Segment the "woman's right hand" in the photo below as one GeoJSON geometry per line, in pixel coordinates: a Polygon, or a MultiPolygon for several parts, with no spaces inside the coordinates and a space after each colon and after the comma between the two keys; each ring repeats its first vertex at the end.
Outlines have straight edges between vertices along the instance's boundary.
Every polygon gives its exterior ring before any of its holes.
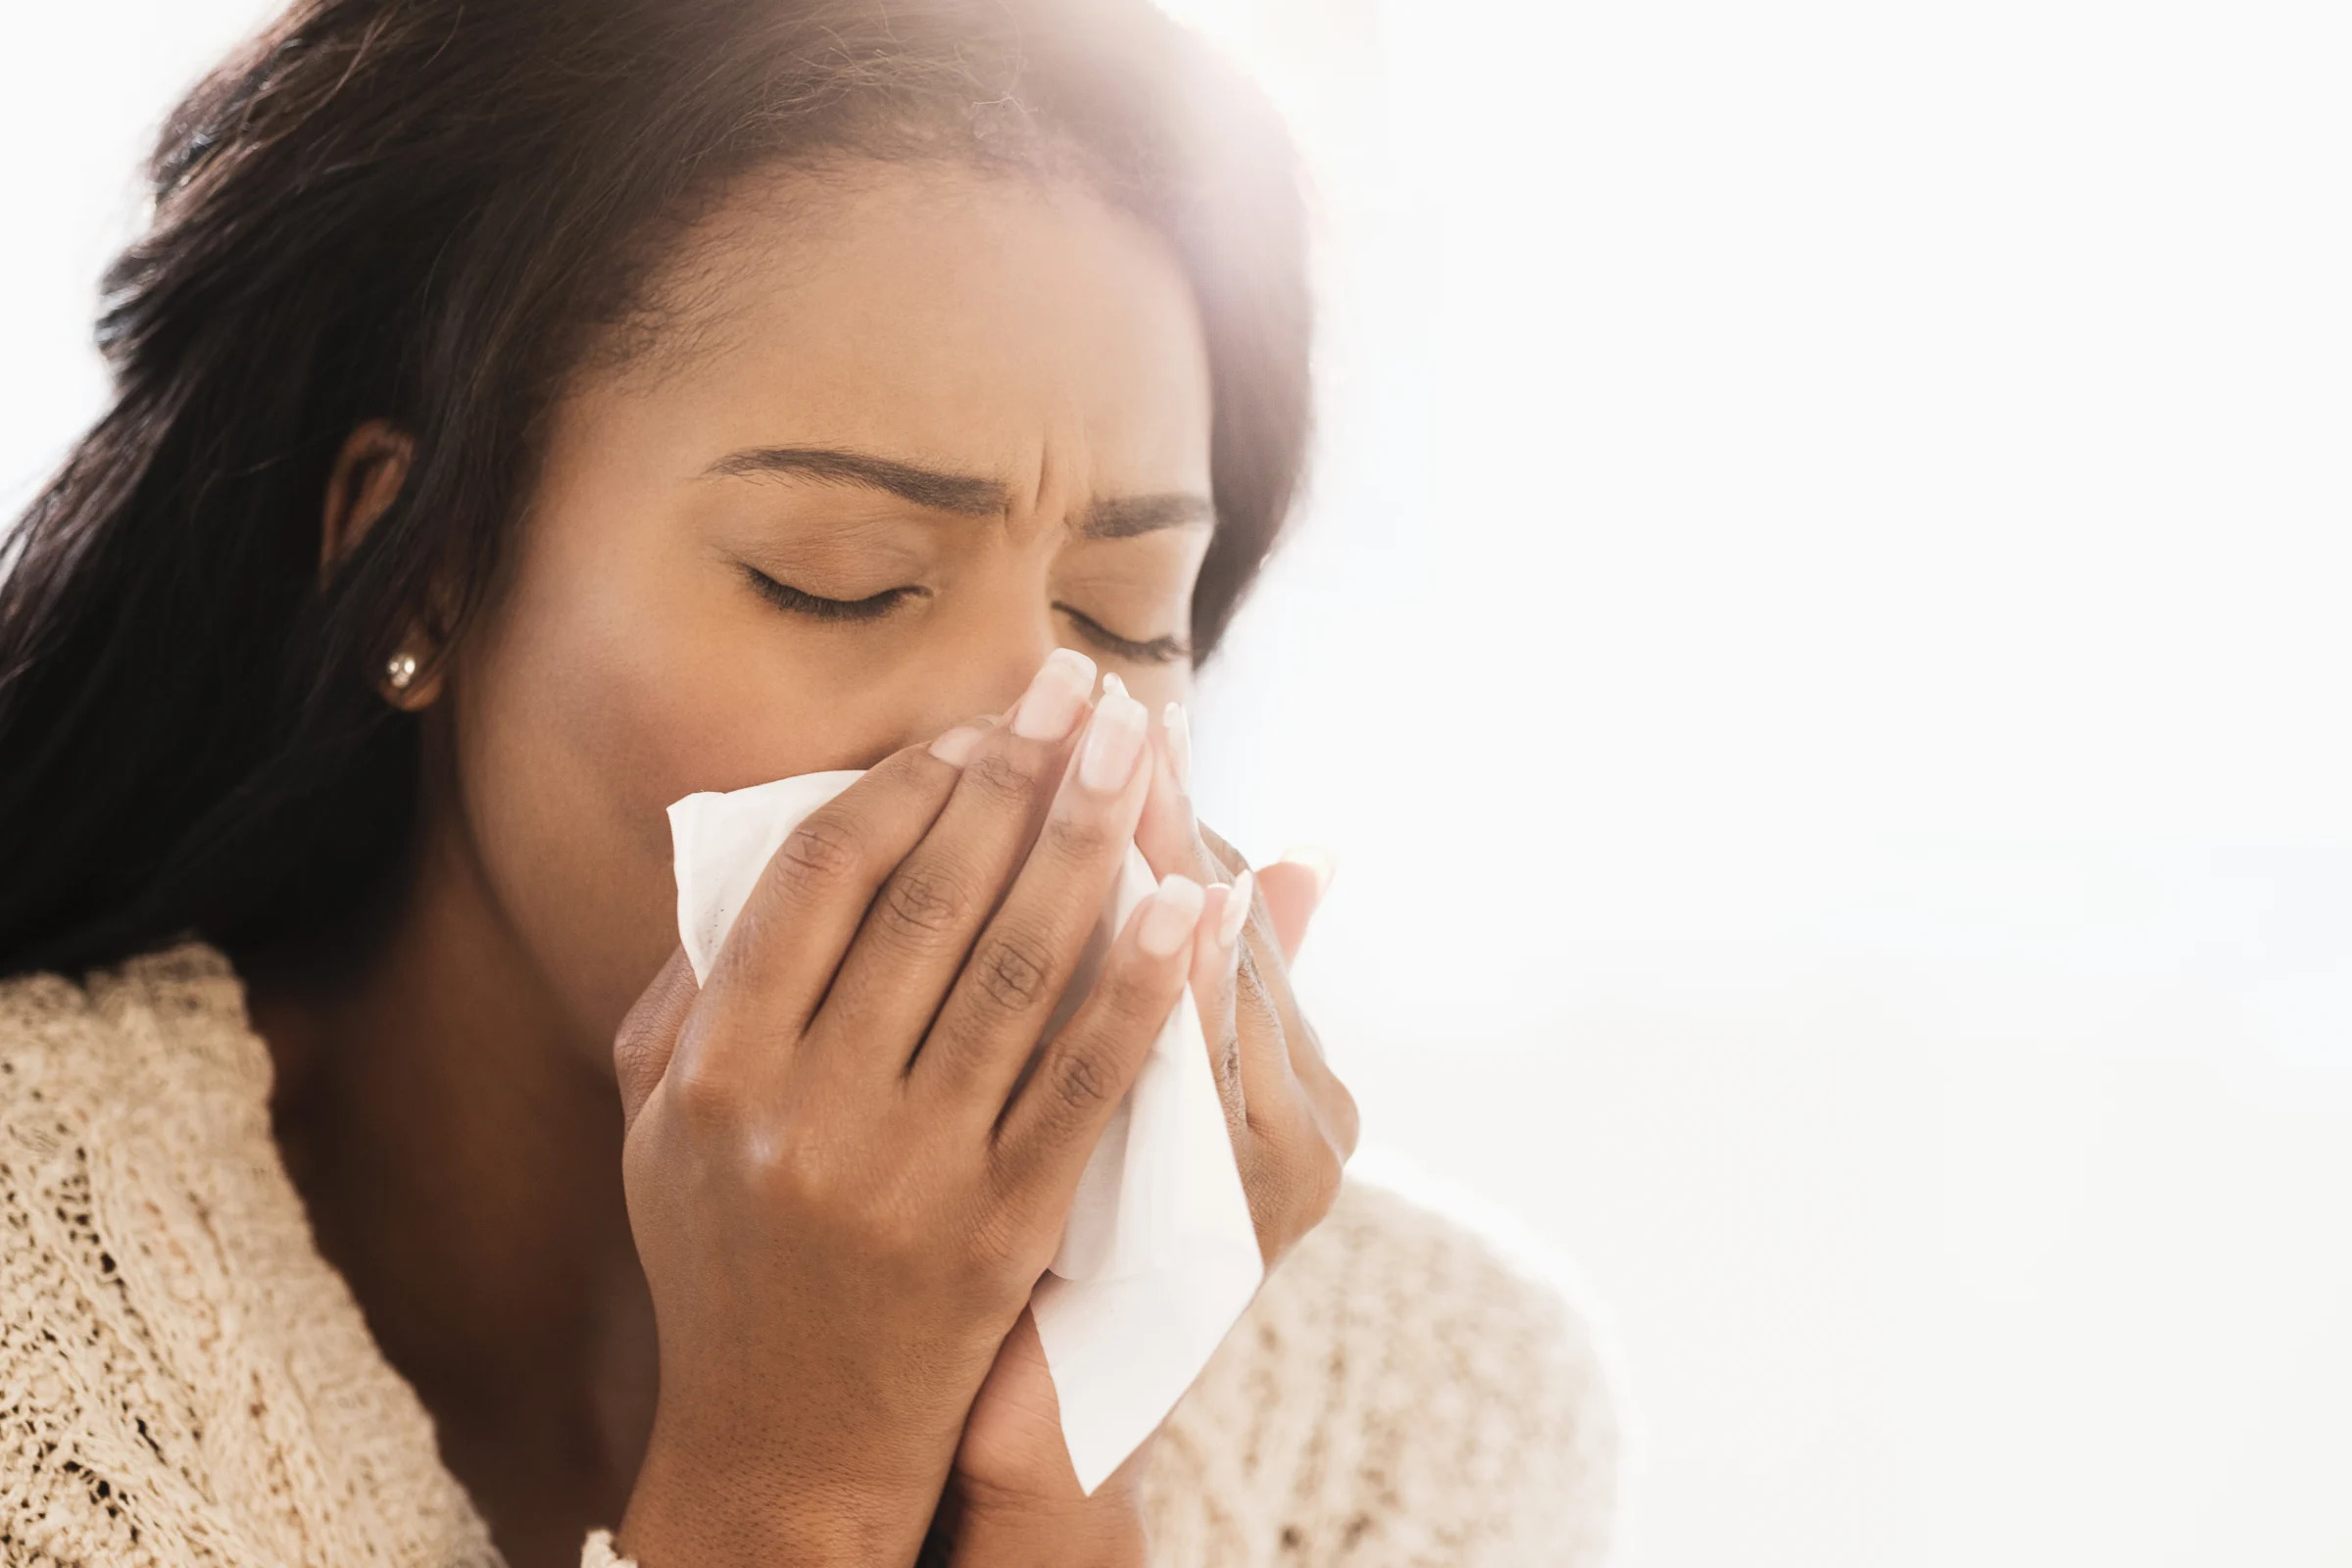
{"type": "Polygon", "coordinates": [[[634,1008],[614,1047],[627,1126],[623,1170],[633,1230],[658,1315],[661,1388],[655,1425],[618,1540],[647,1568],[715,1568],[735,1562],[912,1562],[941,1493],[968,1407],[1054,1251],[1085,1161],[1184,988],[1204,897],[1197,883],[1170,877],[1126,924],[1087,1001],[1028,1065],[1118,873],[1149,785],[1144,710],[1122,694],[1104,696],[1070,752],[1094,681],[1091,663],[1066,652],[1050,661],[1006,723],[970,725],[884,761],[799,826],[775,855],[700,990],[678,955],[634,1008]]]}

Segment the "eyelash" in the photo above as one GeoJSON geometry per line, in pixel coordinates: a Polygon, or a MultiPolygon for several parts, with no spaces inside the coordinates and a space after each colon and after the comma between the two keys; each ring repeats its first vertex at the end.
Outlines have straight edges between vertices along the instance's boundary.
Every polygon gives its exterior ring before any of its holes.
{"type": "Polygon", "coordinates": [[[1140,662],[1168,663],[1189,658],[1191,651],[1188,644],[1173,636],[1164,636],[1145,641],[1139,641],[1122,637],[1067,604],[1057,602],[1054,608],[1068,615],[1086,637],[1105,653],[1140,662]]]}
{"type": "Polygon", "coordinates": [[[780,582],[747,565],[745,571],[755,589],[780,609],[825,621],[870,621],[887,615],[903,602],[920,593],[918,588],[900,586],[858,600],[842,600],[813,595],[780,582]]]}
{"type": "MultiPolygon", "coordinates": [[[[757,592],[780,609],[819,620],[843,622],[872,621],[887,615],[902,603],[920,594],[921,590],[910,586],[896,587],[859,600],[842,600],[809,594],[746,565],[745,572],[757,592]]],[[[1139,662],[1171,663],[1191,657],[1189,644],[1171,635],[1141,641],[1119,635],[1064,602],[1053,606],[1070,618],[1087,638],[1107,654],[1139,662]]]]}

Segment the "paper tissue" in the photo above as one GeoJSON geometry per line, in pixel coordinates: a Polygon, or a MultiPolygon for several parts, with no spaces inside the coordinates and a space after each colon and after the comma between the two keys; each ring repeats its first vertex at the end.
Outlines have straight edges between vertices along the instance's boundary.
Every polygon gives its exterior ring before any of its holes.
{"type": "MultiPolygon", "coordinates": [[[[1113,1115],[1081,1179],[1058,1250],[1031,1304],[1059,1401],[1064,1438],[1079,1481],[1090,1494],[1158,1426],[1207,1361],[1261,1283],[1262,1264],[1195,1004],[1188,995],[1172,1011],[1127,1099],[1113,1115]]],[[[855,770],[806,774],[737,791],[689,795],[670,807],[681,941],[700,984],[769,859],[795,825],[858,778],[855,770]]],[[[1104,930],[1115,932],[1156,884],[1140,852],[1132,848],[1104,915],[1104,930]]],[[[1074,997],[1091,985],[1104,943],[1097,941],[1071,988],[1074,997]]]]}

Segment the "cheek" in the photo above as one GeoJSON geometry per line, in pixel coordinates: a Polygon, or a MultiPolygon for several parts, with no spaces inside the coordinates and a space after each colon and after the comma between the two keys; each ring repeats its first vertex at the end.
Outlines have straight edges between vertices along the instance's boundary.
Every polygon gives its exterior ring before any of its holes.
{"type": "Polygon", "coordinates": [[[691,791],[734,788],[796,772],[868,762],[858,737],[833,734],[841,716],[861,707],[778,664],[771,630],[711,587],[712,567],[685,551],[634,548],[627,529],[598,528],[596,518],[552,514],[529,528],[505,600],[468,640],[452,681],[460,806],[490,895],[587,1039],[602,1044],[676,941],[667,805],[691,791]]]}

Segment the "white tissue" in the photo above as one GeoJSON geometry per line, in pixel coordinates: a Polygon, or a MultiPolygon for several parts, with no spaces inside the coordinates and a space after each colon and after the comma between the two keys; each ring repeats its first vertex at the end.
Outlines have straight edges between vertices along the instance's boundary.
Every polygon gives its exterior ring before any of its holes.
{"type": "MultiPolygon", "coordinates": [[[[1030,1302],[1059,1399],[1063,1435],[1078,1480],[1090,1494],[1165,1419],[1251,1298],[1263,1276],[1260,1256],[1195,1004],[1176,1005],[1125,1102],[1118,1107],[1082,1176],[1056,1255],[1030,1302]]],[[[692,794],[671,806],[680,938],[700,984],[774,852],[795,825],[860,776],[853,770],[801,775],[733,792],[692,794]]],[[[1131,847],[1102,928],[1071,987],[1064,1010],[1091,985],[1106,943],[1155,883],[1141,854],[1131,847]]]]}

